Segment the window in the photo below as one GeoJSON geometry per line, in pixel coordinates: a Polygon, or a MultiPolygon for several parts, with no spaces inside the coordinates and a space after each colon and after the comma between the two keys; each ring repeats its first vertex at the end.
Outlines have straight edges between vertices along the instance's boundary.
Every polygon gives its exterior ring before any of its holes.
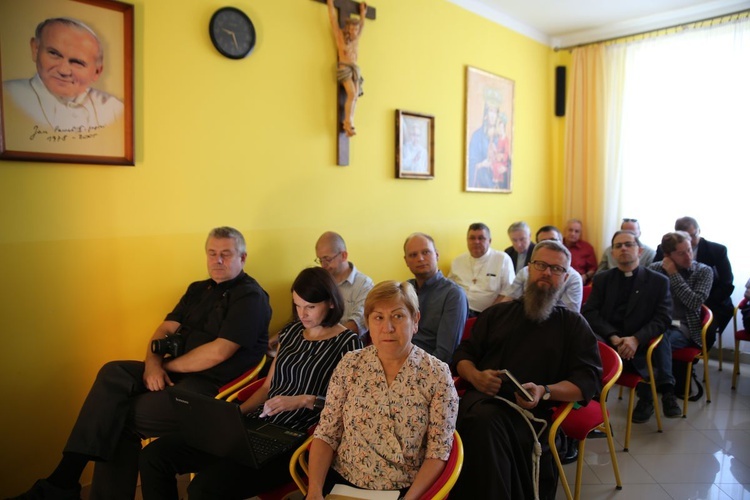
{"type": "Polygon", "coordinates": [[[735,305],[741,297],[750,274],[750,236],[745,219],[750,210],[750,46],[750,20],[745,19],[720,26],[687,30],[682,33],[606,48],[625,52],[606,61],[619,60],[623,71],[619,149],[621,153],[619,164],[608,168],[620,168],[621,214],[641,220],[643,242],[656,248],[663,234],[673,229],[674,220],[688,214],[699,221],[702,237],[727,245],[735,277],[735,305]]]}

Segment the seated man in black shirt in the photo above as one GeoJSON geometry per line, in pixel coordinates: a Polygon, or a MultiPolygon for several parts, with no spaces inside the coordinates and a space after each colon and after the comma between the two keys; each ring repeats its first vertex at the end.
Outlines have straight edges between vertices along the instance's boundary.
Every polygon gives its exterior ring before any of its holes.
{"type": "Polygon", "coordinates": [[[166,387],[175,386],[213,396],[221,386],[235,378],[259,362],[266,350],[268,326],[271,312],[267,294],[255,280],[243,272],[243,268],[247,255],[244,238],[240,232],[230,227],[219,227],[210,231],[205,247],[210,279],[192,283],[175,308],[158,327],[148,342],[145,361],[112,361],[102,367],[84,403],[64,449],[62,461],[48,478],[37,481],[31,490],[16,498],[27,499],[80,499],[80,476],[88,461],[96,461],[90,499],[133,499],[135,492],[141,438],[154,437],[175,429],[176,420],[166,387]],[[184,352],[176,357],[152,352],[151,342],[179,332],[184,340],[184,352]]]}

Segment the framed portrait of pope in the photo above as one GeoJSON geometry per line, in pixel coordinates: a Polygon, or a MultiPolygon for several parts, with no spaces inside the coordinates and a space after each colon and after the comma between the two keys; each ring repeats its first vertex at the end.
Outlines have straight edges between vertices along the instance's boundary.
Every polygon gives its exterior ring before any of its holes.
{"type": "Polygon", "coordinates": [[[49,162],[134,165],[133,97],[133,5],[112,0],[0,0],[0,78],[2,82],[0,97],[0,159],[49,162]]]}

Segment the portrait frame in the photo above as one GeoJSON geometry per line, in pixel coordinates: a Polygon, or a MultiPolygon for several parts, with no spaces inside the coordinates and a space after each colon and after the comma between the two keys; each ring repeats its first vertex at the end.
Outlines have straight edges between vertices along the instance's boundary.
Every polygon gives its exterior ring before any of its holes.
{"type": "Polygon", "coordinates": [[[434,178],[434,141],[435,119],[434,115],[425,114],[402,110],[396,110],[396,178],[429,180],[434,178]]]}
{"type": "Polygon", "coordinates": [[[515,81],[477,68],[467,66],[466,70],[465,177],[465,190],[472,192],[512,193],[513,161],[514,99],[515,81]]]}
{"type": "MultiPolygon", "coordinates": [[[[21,2],[0,0],[0,148],[0,159],[41,162],[94,164],[131,166],[135,164],[134,129],[134,6],[117,0],[25,0],[21,2]],[[40,22],[53,18],[69,18],[84,24],[98,39],[101,58],[95,57],[93,79],[89,73],[79,77],[72,72],[65,91],[72,94],[87,85],[77,97],[57,95],[49,82],[53,64],[33,56],[35,31],[40,22]],[[71,85],[79,85],[71,91],[71,85]]],[[[70,52],[65,61],[78,64],[80,53],[70,52]]],[[[55,42],[51,37],[46,43],[56,51],[55,42]]],[[[85,33],[83,29],[75,26],[71,28],[85,33]]],[[[38,50],[40,54],[50,52],[38,50]]],[[[63,53],[68,47],[62,46],[63,53]]]]}

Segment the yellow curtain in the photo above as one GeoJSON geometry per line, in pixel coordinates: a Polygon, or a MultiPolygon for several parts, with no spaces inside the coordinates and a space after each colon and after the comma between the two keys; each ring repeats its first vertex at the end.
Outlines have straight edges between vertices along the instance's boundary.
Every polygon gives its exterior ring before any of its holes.
{"type": "Polygon", "coordinates": [[[581,219],[584,224],[583,238],[591,243],[596,249],[599,256],[604,248],[602,244],[603,212],[605,205],[605,187],[603,169],[605,162],[605,107],[604,48],[599,44],[574,49],[568,88],[566,117],[563,202],[563,212],[565,219],[576,218],[581,219]]]}
{"type": "Polygon", "coordinates": [[[741,13],[594,44],[573,48],[567,97],[562,212],[565,219],[578,218],[584,222],[584,238],[596,248],[598,255],[609,245],[611,236],[620,226],[620,217],[640,217],[646,215],[625,211],[623,193],[622,98],[624,94],[626,60],[629,56],[628,47],[639,40],[671,36],[691,30],[734,23],[748,18],[750,10],[741,13]]]}

